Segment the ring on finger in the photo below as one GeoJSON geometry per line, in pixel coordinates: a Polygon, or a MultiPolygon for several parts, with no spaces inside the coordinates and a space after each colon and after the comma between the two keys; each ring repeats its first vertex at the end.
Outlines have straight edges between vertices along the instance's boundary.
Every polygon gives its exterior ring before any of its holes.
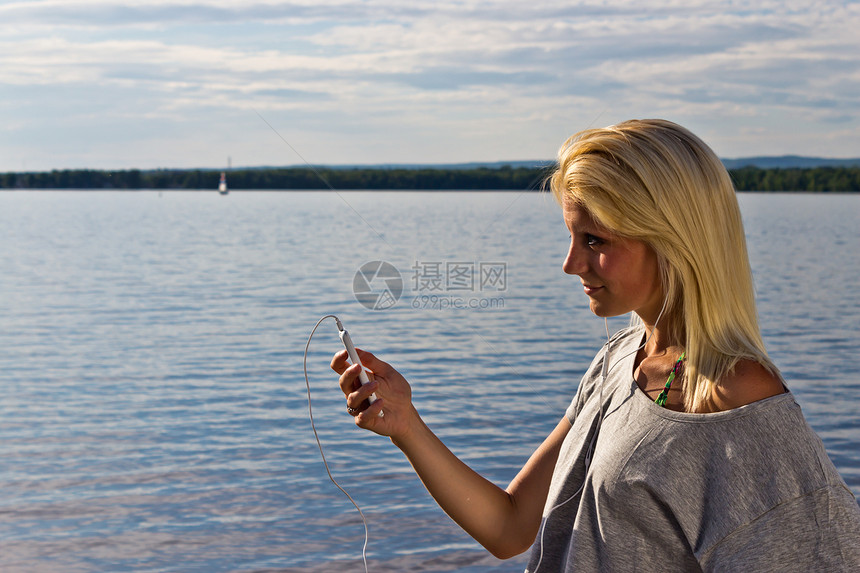
{"type": "Polygon", "coordinates": [[[359,413],[359,410],[347,406],[347,411],[350,415],[355,416],[359,413]]]}

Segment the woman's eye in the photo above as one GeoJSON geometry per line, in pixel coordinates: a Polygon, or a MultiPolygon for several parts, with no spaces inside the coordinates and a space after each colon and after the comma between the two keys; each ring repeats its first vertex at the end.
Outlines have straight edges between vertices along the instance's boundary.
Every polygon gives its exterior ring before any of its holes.
{"type": "Polygon", "coordinates": [[[599,245],[603,243],[603,240],[600,238],[590,234],[586,234],[585,236],[586,242],[587,245],[591,246],[595,246],[599,245]]]}

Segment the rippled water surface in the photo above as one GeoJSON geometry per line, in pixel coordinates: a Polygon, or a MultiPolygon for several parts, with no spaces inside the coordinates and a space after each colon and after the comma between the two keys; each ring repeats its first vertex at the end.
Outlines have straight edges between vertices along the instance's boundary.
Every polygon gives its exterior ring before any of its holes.
{"type": "MultiPolygon", "coordinates": [[[[359,571],[364,533],[358,513],[327,479],[309,423],[301,360],[309,332],[323,314],[338,313],[357,342],[398,367],[413,383],[416,404],[430,425],[456,453],[487,477],[504,486],[560,417],[604,335],[602,322],[591,315],[576,281],[560,272],[568,241],[559,210],[548,196],[514,193],[230,193],[5,192],[0,194],[0,525],[1,571],[359,571]],[[403,294],[388,310],[366,310],[353,296],[354,276],[362,263],[386,260],[403,274],[403,294]],[[505,282],[480,280],[480,264],[503,266],[505,282]],[[474,286],[463,282],[473,268],[474,286]]],[[[860,496],[860,331],[860,195],[741,195],[766,342],[810,421],[854,493],[860,496]]],[[[333,322],[323,323],[312,341],[308,361],[317,425],[333,472],[361,506],[370,524],[369,560],[372,571],[522,571],[523,559],[501,562],[487,555],[435,506],[401,454],[386,440],[354,428],[327,363],[340,346],[333,322]]]]}

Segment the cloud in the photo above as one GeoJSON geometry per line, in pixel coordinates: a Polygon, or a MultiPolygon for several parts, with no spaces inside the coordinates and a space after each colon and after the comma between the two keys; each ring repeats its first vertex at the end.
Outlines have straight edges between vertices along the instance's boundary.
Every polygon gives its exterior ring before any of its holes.
{"type": "Polygon", "coordinates": [[[234,2],[196,2],[182,3],[158,1],[135,2],[89,1],[70,1],[44,0],[32,2],[14,2],[0,6],[0,17],[10,25],[39,27],[54,26],[87,28],[108,26],[123,27],[141,27],[153,24],[172,25],[185,23],[204,24],[231,22],[241,19],[247,21],[274,19],[324,17],[321,6],[281,3],[256,3],[242,4],[234,2]]]}
{"type": "MultiPolygon", "coordinates": [[[[439,143],[439,161],[482,158],[450,156],[462,152],[449,140],[463,137],[463,154],[474,144],[490,159],[549,156],[568,131],[602,117],[601,121],[662,114],[700,123],[736,146],[735,132],[754,121],[772,123],[774,114],[785,113],[784,125],[795,123],[796,133],[778,141],[802,141],[802,136],[827,133],[838,118],[849,133],[859,134],[860,54],[860,9],[856,3],[788,1],[591,1],[579,2],[500,0],[419,2],[310,0],[303,2],[196,0],[182,3],[163,1],[40,0],[0,4],[0,84],[5,100],[0,117],[9,132],[19,135],[48,118],[57,123],[76,126],[94,114],[86,102],[99,101],[97,113],[126,118],[130,131],[159,122],[205,123],[205,114],[226,118],[253,110],[290,116],[302,129],[374,133],[409,132],[439,143]],[[42,115],[26,116],[39,100],[42,115]],[[490,147],[479,136],[494,140],[490,147]]],[[[411,148],[393,141],[388,149],[393,156],[411,148]]],[[[363,142],[344,162],[358,161],[363,142]]]]}

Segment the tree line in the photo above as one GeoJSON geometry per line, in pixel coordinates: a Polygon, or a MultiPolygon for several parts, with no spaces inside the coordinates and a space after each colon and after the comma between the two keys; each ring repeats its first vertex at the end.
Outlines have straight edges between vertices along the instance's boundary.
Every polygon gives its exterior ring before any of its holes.
{"type": "Polygon", "coordinates": [[[805,168],[775,168],[763,169],[751,167],[728,170],[738,191],[794,191],[817,192],[855,192],[860,191],[860,167],[827,167],[805,168]]]}
{"type": "MultiPolygon", "coordinates": [[[[537,190],[542,188],[552,165],[545,167],[484,167],[457,169],[447,168],[311,168],[305,167],[283,168],[235,169],[228,172],[228,186],[233,190],[469,190],[537,190]]],[[[213,190],[217,188],[220,172],[200,169],[130,170],[55,170],[47,172],[13,172],[0,174],[0,189],[118,189],[122,190],[157,189],[213,190]]],[[[774,168],[765,169],[746,167],[729,171],[736,188],[740,191],[860,192],[860,167],[774,168]]]]}

